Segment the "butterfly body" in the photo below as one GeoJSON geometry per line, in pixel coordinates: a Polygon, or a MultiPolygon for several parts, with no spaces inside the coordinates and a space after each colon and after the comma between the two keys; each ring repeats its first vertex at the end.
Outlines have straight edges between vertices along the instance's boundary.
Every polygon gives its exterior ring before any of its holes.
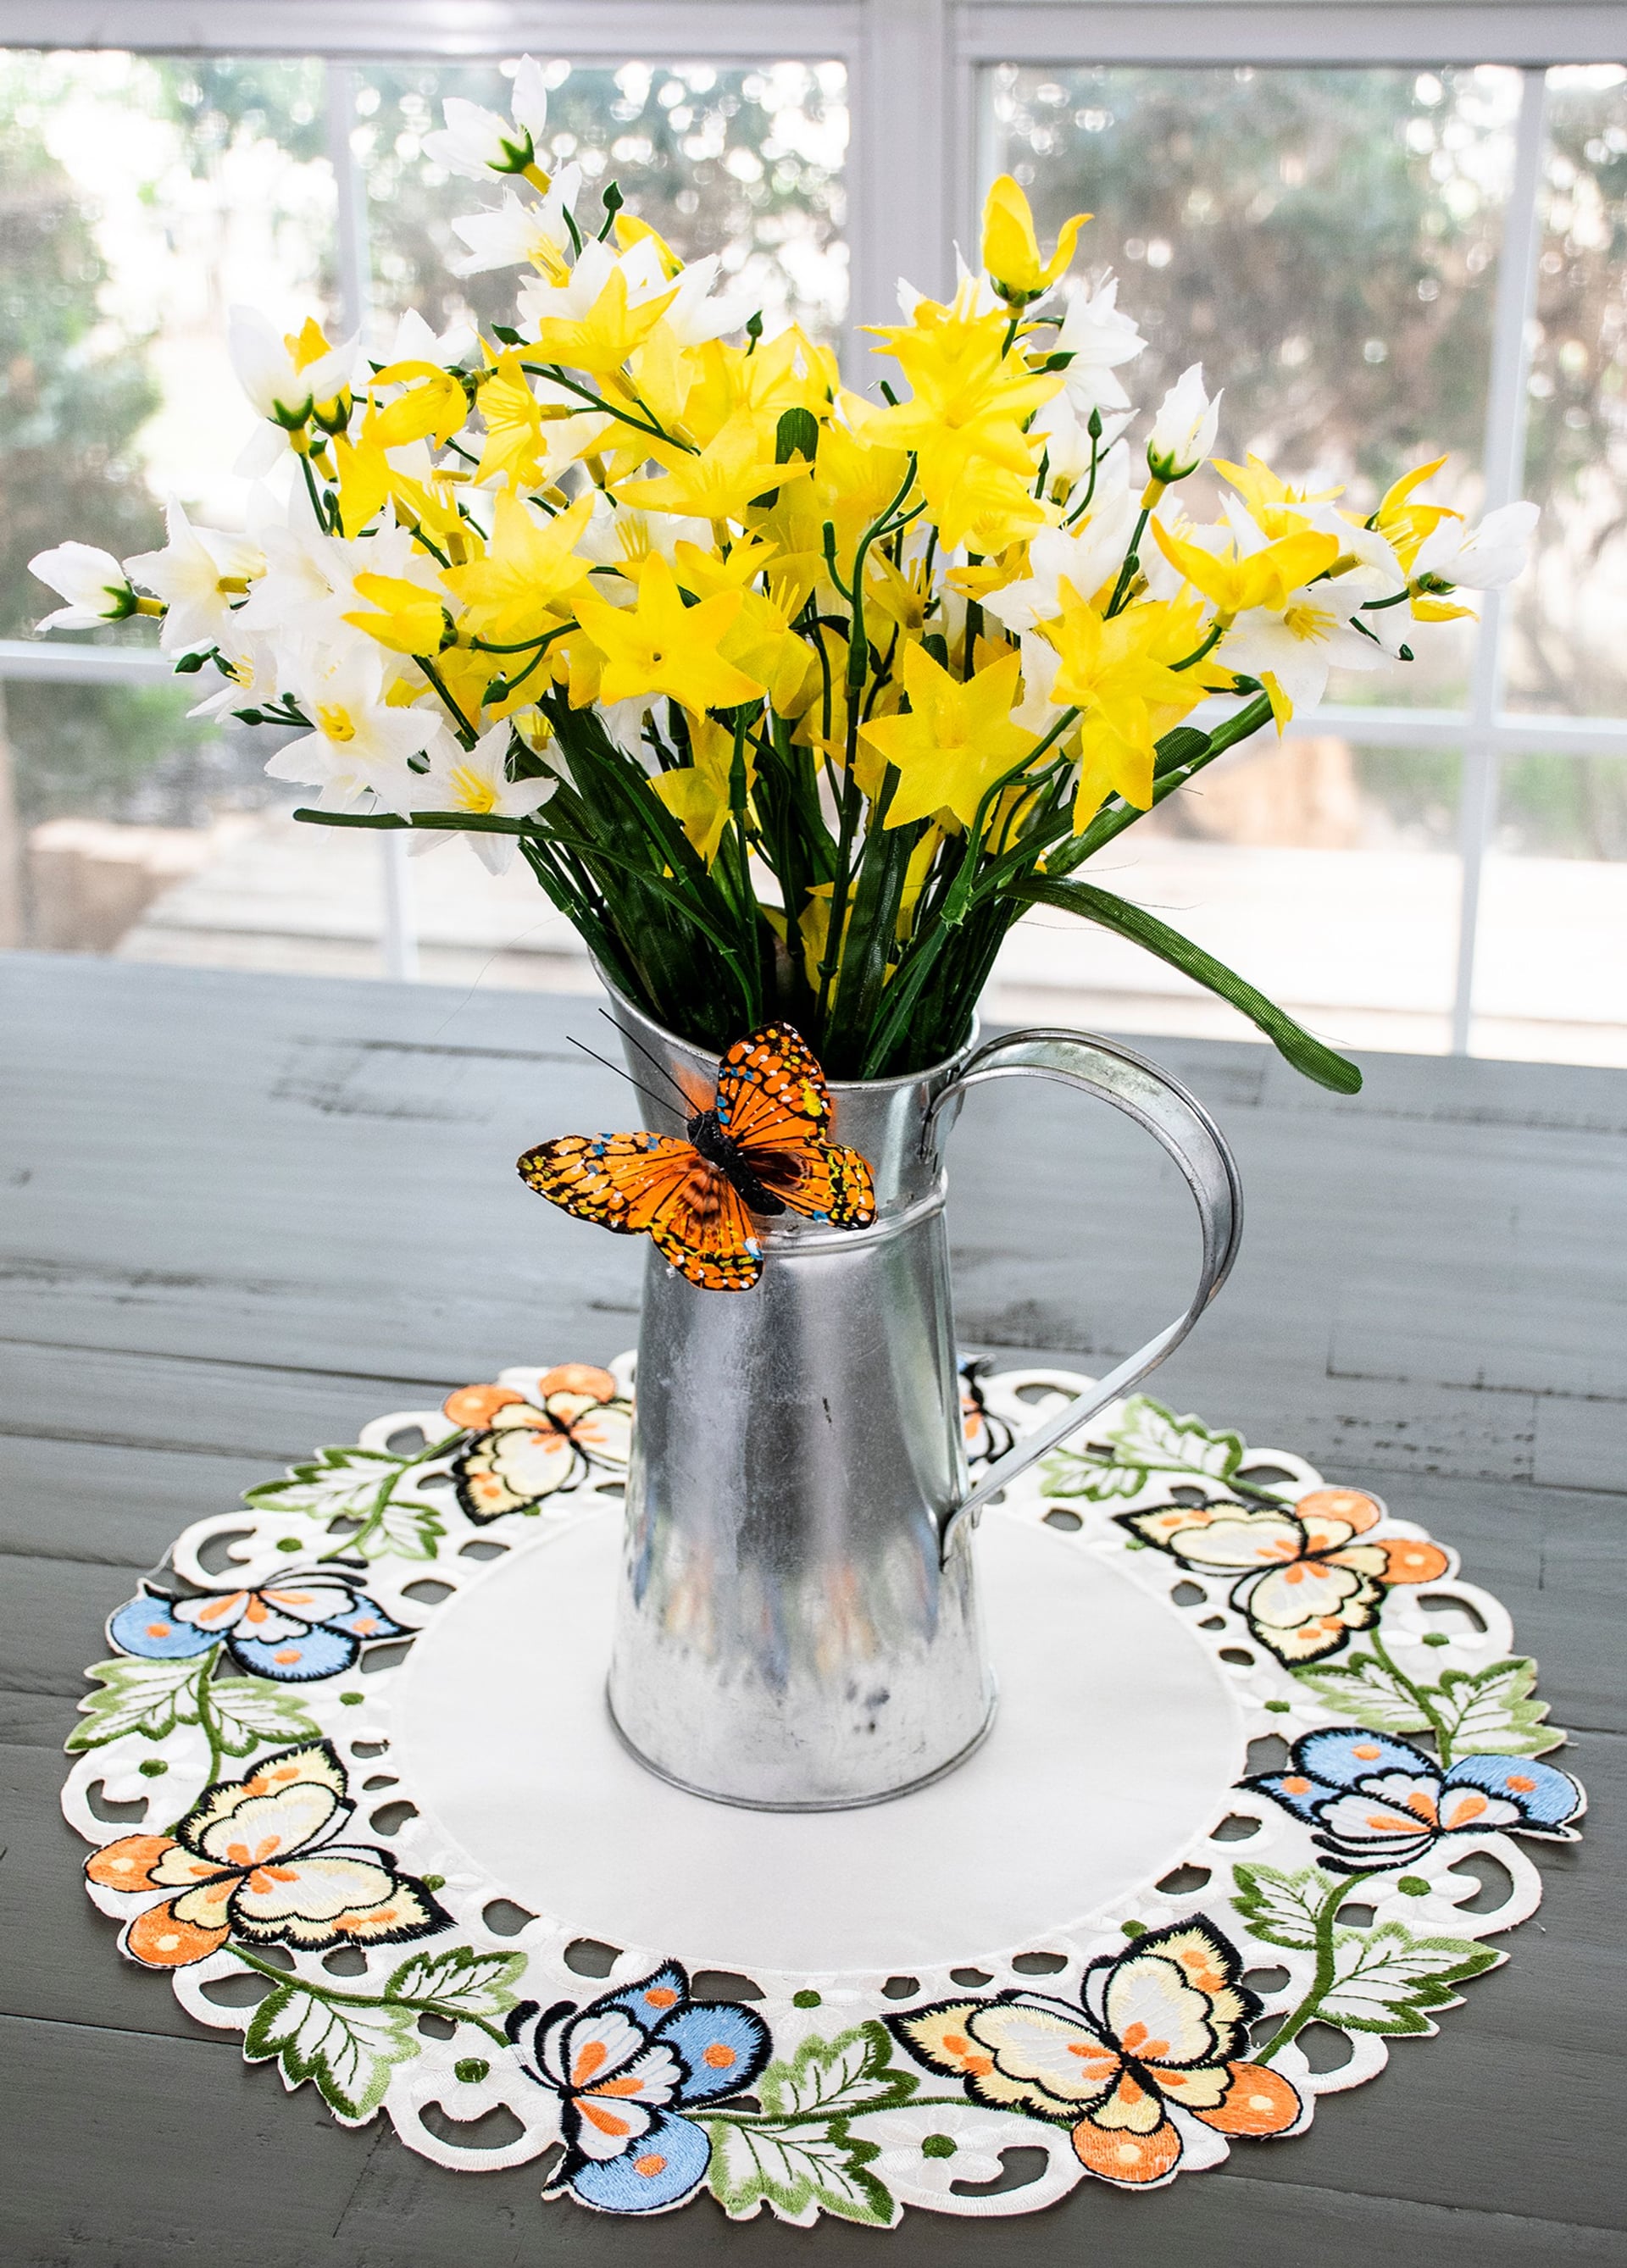
{"type": "Polygon", "coordinates": [[[688,1096],[683,1138],[648,1131],[566,1136],[528,1150],[518,1162],[526,1184],[576,1216],[622,1233],[647,1233],[669,1263],[702,1289],[749,1291],[760,1278],[763,1254],[752,1219],[791,1214],[846,1230],[865,1227],[875,1219],[874,1192],[869,1167],[858,1152],[828,1140],[833,1104],[819,1064],[791,1027],[773,1022],[737,1041],[723,1056],[714,1098],[696,1109],[688,1096]]]}

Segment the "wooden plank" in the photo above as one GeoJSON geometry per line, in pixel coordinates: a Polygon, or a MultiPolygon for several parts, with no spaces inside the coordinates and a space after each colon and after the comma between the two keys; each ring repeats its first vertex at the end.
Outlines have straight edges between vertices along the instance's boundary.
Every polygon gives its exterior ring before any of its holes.
{"type": "MultiPolygon", "coordinates": [[[[397,2147],[381,2124],[347,2133],[328,2118],[306,2088],[288,2100],[270,2070],[246,2068],[233,2046],[4,2017],[4,2117],[15,2168],[0,2213],[11,2268],[171,2268],[184,2257],[253,2258],[254,2268],[531,2268],[539,2258],[567,2257],[587,2267],[698,2268],[727,2255],[784,2268],[815,2247],[829,2261],[873,2260],[879,2241],[900,2268],[937,2268],[947,2259],[1004,2268],[1185,2268],[1191,2261],[1429,2259],[1438,2268],[1529,2268],[1535,2261],[1620,2262],[1620,2226],[1500,2205],[1520,2176],[1507,2169],[1470,2204],[1384,2195],[1319,2181],[1318,2135],[1236,2154],[1246,2171],[1206,2174],[1152,2198],[1130,2197],[1087,2182],[1061,2205],[1037,2218],[961,2224],[913,2213],[887,2239],[825,2222],[814,2236],[766,2220],[731,2228],[708,2201],[651,2222],[601,2218],[565,2205],[541,2205],[536,2167],[472,2177],[436,2168],[397,2147]]],[[[1383,2084],[1411,2095],[1419,2155],[1452,2160],[1417,2074],[1440,2051],[1438,2042],[1383,2084]]],[[[1360,2118],[1361,2095],[1328,2105],[1327,2127],[1360,2118]]],[[[1495,2146],[1483,2131],[1476,2172],[1495,2146]]]]}

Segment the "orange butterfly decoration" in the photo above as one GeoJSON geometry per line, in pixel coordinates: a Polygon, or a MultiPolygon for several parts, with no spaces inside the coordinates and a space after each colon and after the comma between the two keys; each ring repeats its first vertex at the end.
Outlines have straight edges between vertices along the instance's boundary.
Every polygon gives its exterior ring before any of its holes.
{"type": "Polygon", "coordinates": [[[801,1036],[788,1025],[774,1021],[735,1042],[724,1055],[713,1100],[688,1116],[685,1139],[642,1131],[565,1136],[527,1150],[517,1163],[528,1186],[576,1216],[624,1234],[647,1233],[669,1263],[702,1289],[749,1291],[760,1278],[763,1254],[751,1219],[791,1212],[837,1227],[859,1230],[875,1219],[871,1169],[858,1152],[827,1140],[834,1107],[821,1067],[801,1036]]]}

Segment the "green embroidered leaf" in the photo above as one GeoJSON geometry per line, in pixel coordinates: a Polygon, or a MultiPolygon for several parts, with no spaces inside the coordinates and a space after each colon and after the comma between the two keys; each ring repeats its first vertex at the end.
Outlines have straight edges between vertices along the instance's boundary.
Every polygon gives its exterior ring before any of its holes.
{"type": "Polygon", "coordinates": [[[1358,1724],[1387,1732],[1405,1733],[1428,1731],[1431,1721],[1401,1679],[1371,1655],[1358,1653],[1344,1666],[1320,1668],[1298,1667],[1292,1674],[1341,1714],[1358,1724]]]}
{"type": "Polygon", "coordinates": [[[482,1951],[460,1945],[440,1953],[416,1953],[392,1975],[384,1989],[386,1999],[394,2001],[432,1999],[445,2012],[499,2021],[517,2002],[514,1986],[527,1965],[527,1956],[521,1951],[482,1951]]]}
{"type": "Polygon", "coordinates": [[[133,1732],[153,1741],[162,1740],[179,1726],[198,1722],[196,1687],[213,1659],[210,1653],[179,1660],[149,1661],[126,1659],[112,1660],[92,1666],[86,1675],[99,1681],[103,1690],[82,1698],[77,1706],[88,1721],[75,1727],[65,1744],[68,1753],[87,1750],[133,1732]]]}
{"type": "Polygon", "coordinates": [[[1102,1436],[1113,1449],[1115,1462],[1150,1470],[1190,1471],[1219,1479],[1229,1477],[1237,1469],[1247,1449],[1241,1436],[1231,1431],[1212,1432],[1192,1415],[1178,1418],[1150,1397],[1138,1395],[1130,1398],[1118,1422],[1102,1436]]]}
{"type": "Polygon", "coordinates": [[[769,2064],[756,2089],[764,2110],[776,2117],[802,2117],[813,2112],[837,2113],[884,2109],[901,2103],[916,2091],[919,2080],[909,2073],[891,2066],[892,2039],[884,2025],[872,2020],[829,2039],[805,2039],[791,2059],[769,2064]]]}
{"type": "Polygon", "coordinates": [[[354,1447],[331,1447],[320,1449],[314,1461],[294,1465],[283,1479],[262,1484],[245,1491],[244,1501],[251,1506],[303,1514],[324,1521],[342,1517],[365,1519],[372,1512],[382,1485],[392,1475],[404,1470],[408,1461],[382,1452],[354,1447]]]}
{"type": "Polygon", "coordinates": [[[256,2007],[245,2035],[244,2051],[247,2060],[278,2059],[285,2084],[291,2088],[313,2080],[329,2107],[346,2123],[361,2123],[372,2115],[387,2091],[392,2066],[411,2058],[421,2051],[414,2012],[399,2007],[329,1999],[300,1984],[279,1984],[256,2007]]]}
{"type": "Polygon", "coordinates": [[[1317,1913],[1334,1888],[1333,1881],[1314,1867],[1290,1875],[1265,1866],[1237,1864],[1233,1868],[1237,1894],[1231,1901],[1252,1936],[1279,1947],[1305,1949],[1314,1945],[1317,1913]]]}
{"type": "Polygon", "coordinates": [[[1536,1756],[1564,1744],[1564,1733],[1543,1723],[1549,1705],[1534,1698],[1537,1665],[1527,1657],[1498,1662],[1480,1671],[1447,1670],[1432,1697],[1447,1742],[1454,1756],[1478,1753],[1536,1756]]]}
{"type": "Polygon", "coordinates": [[[1452,1986],[1498,1964],[1504,1956],[1496,1950],[1464,1940],[1414,1936],[1402,1924],[1391,1920],[1371,1931],[1336,1933],[1333,1942],[1334,1979],[1317,2008],[1318,2017],[1348,2029],[1391,2035],[1432,2034],[1438,2029],[1425,2011],[1458,2005],[1461,1998],[1452,1986]]]}
{"type": "Polygon", "coordinates": [[[733,2219],[754,2217],[765,2203],[778,2218],[805,2228],[812,2225],[821,2212],[865,2225],[891,2227],[900,2216],[897,2203],[867,2166],[880,2154],[879,2146],[850,2137],[839,2117],[828,2125],[781,2126],[761,2122],[737,2123],[720,2115],[698,2121],[707,2126],[713,2144],[707,2177],[711,2194],[733,2219]]]}
{"type": "Polygon", "coordinates": [[[208,1684],[206,1698],[221,1749],[231,1756],[244,1757],[263,1745],[318,1737],[320,1730],[297,1694],[270,1681],[246,1676],[220,1679],[208,1684]]]}
{"type": "Polygon", "coordinates": [[[1135,1495],[1145,1485],[1145,1473],[1138,1467],[1106,1463],[1101,1457],[1064,1449],[1053,1452],[1041,1462],[1041,1493],[1048,1497],[1083,1497],[1095,1502],[1135,1495]]]}
{"type": "Polygon", "coordinates": [[[438,1541],[445,1528],[437,1506],[424,1498],[394,1496],[351,1540],[351,1546],[364,1558],[372,1559],[387,1553],[406,1558],[431,1559],[437,1556],[438,1541]]]}

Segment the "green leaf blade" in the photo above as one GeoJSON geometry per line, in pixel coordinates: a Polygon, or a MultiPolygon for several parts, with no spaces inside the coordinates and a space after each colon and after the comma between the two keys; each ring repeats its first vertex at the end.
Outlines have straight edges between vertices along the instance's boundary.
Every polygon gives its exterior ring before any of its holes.
{"type": "Polygon", "coordinates": [[[363,2124],[373,2115],[387,2093],[394,2066],[417,2055],[421,2049],[412,2011],[390,2006],[338,2001],[292,1983],[276,1986],[256,2007],[245,2034],[244,2054],[250,2062],[276,2058],[290,2090],[310,2080],[335,2115],[347,2124],[363,2124]]]}
{"type": "Polygon", "coordinates": [[[1402,1734],[1428,1732],[1432,1722],[1397,1675],[1370,1654],[1358,1653],[1346,1664],[1334,1667],[1294,1666],[1293,1675],[1331,1707],[1353,1722],[1375,1730],[1402,1734]]]}
{"type": "Polygon", "coordinates": [[[1461,1997],[1453,1987],[1498,1964],[1506,1957],[1497,1950],[1468,1940],[1414,1935],[1401,1922],[1390,1921],[1372,1931],[1336,1933],[1333,1949],[1334,1977],[1316,2011],[1321,2019],[1350,2030],[1393,2036],[1432,2035],[1438,2029],[1430,2012],[1461,2004],[1461,1997]]]}
{"type": "Polygon", "coordinates": [[[64,1745],[68,1753],[83,1753],[134,1732],[152,1742],[165,1738],[179,1726],[198,1723],[197,1687],[213,1660],[211,1653],[170,1661],[147,1661],[121,1658],[93,1665],[87,1674],[103,1689],[83,1698],[77,1707],[87,1721],[76,1727],[64,1745]]]}
{"type": "Polygon", "coordinates": [[[1309,1950],[1316,1944],[1318,1916],[1336,1884],[1315,1867],[1291,1874],[1264,1866],[1240,1864],[1233,1866],[1234,1895],[1231,1902],[1252,1936],[1265,1942],[1291,1949],[1309,1950]]]}

